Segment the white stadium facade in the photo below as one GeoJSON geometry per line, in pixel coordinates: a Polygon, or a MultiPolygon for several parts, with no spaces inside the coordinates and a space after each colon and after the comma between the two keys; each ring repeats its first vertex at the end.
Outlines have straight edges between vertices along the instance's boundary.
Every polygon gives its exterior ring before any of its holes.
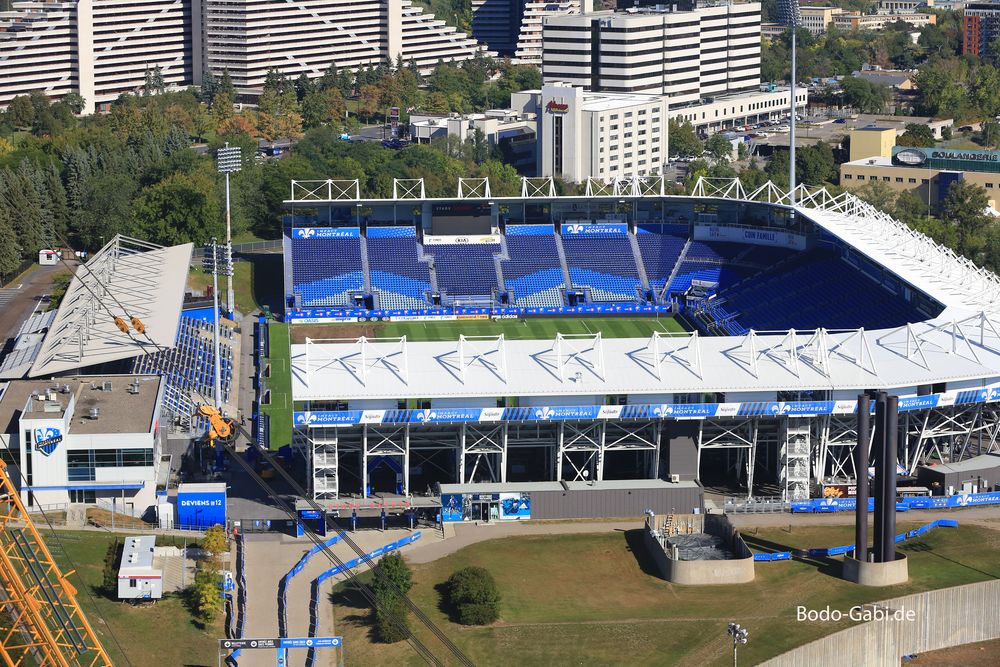
{"type": "MultiPolygon", "coordinates": [[[[1000,409],[1000,279],[852,196],[799,187],[794,198],[770,184],[748,193],[738,181],[701,180],[692,196],[665,196],[661,177],[609,182],[590,182],[585,197],[556,196],[551,180],[526,178],[519,197],[492,197],[486,182],[462,180],[456,199],[425,199],[421,183],[397,181],[393,199],[361,199],[357,181],[293,182],[289,201],[294,226],[350,224],[363,228],[410,221],[436,235],[434,210],[471,204],[489,211],[492,230],[530,221],[557,226],[568,221],[627,220],[632,234],[638,224],[683,221],[692,239],[720,239],[744,246],[814,244],[836,249],[838,259],[919,314],[896,327],[865,329],[863,312],[853,328],[747,330],[735,335],[657,332],[651,338],[612,338],[596,333],[543,340],[505,340],[500,336],[429,342],[359,337],[293,343],[290,349],[295,428],[294,442],[311,463],[312,497],[332,502],[346,494],[345,479],[363,495],[376,492],[369,477],[372,459],[393,460],[402,494],[422,493],[432,478],[443,484],[619,483],[627,479],[679,485],[721,478],[747,495],[781,495],[787,502],[817,495],[821,486],[855,481],[856,406],[859,393],[883,390],[899,396],[899,463],[910,474],[928,460],[958,461],[996,451],[1000,409]]],[[[296,301],[288,320],[305,324],[376,319],[432,319],[444,311],[408,311],[408,315],[313,306],[296,301]]],[[[647,302],[606,307],[602,312],[642,314],[678,308],[684,298],[655,285],[647,302]]],[[[446,318],[505,316],[496,302],[446,318]]],[[[830,308],[857,295],[832,283],[823,306],[830,308]]],[[[295,266],[286,235],[286,291],[293,292],[295,266]]],[[[688,305],[688,320],[705,315],[688,305]]],[[[654,282],[640,270],[643,286],[654,282]]],[[[767,289],[789,288],[778,281],[767,289]]]]}

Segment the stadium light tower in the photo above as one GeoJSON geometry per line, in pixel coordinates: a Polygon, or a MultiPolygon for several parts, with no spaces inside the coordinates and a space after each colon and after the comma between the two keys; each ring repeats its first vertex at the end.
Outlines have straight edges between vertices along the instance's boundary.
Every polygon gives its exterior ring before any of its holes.
{"type": "Polygon", "coordinates": [[[231,147],[227,141],[224,147],[217,150],[217,167],[219,172],[225,174],[225,184],[226,206],[225,210],[226,220],[225,268],[227,275],[227,312],[231,318],[235,310],[232,273],[232,247],[231,224],[230,189],[230,173],[241,171],[241,147],[231,147]]]}
{"type": "Polygon", "coordinates": [[[221,366],[219,332],[219,308],[218,285],[219,259],[218,255],[219,249],[217,240],[214,236],[209,244],[205,249],[205,256],[203,262],[203,268],[213,274],[213,299],[214,313],[213,340],[215,361],[214,366],[214,406],[221,411],[222,404],[221,389],[221,366]]]}
{"type": "Polygon", "coordinates": [[[747,629],[743,628],[737,623],[729,623],[727,633],[732,637],[733,643],[733,667],[738,667],[737,654],[738,646],[747,644],[748,638],[748,633],[747,629]]]}

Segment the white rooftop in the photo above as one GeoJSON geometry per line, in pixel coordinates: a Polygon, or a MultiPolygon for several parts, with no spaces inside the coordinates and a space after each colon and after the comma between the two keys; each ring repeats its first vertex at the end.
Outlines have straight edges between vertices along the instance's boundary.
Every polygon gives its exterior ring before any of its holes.
{"type": "Polygon", "coordinates": [[[138,356],[145,351],[154,352],[174,346],[193,245],[189,243],[171,247],[163,247],[118,235],[77,269],[29,372],[29,377],[41,377],[112,361],[138,356]],[[115,316],[128,322],[130,316],[138,317],[146,327],[146,334],[141,334],[130,328],[129,334],[121,332],[115,324],[115,316]]]}
{"type": "Polygon", "coordinates": [[[152,570],[156,536],[131,536],[125,540],[119,572],[119,577],[125,577],[131,574],[144,574],[152,570]]]}

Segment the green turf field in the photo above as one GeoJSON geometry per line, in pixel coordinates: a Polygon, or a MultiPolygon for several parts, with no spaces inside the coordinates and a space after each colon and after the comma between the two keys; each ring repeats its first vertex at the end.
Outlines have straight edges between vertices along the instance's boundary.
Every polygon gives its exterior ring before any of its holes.
{"type": "Polygon", "coordinates": [[[460,334],[475,336],[504,334],[507,339],[553,339],[557,333],[570,334],[584,334],[601,332],[605,338],[648,338],[654,331],[667,332],[679,332],[685,330],[677,320],[671,316],[658,317],[558,318],[539,318],[496,320],[471,320],[432,322],[397,322],[354,324],[292,325],[293,342],[299,342],[306,336],[317,338],[351,337],[364,334],[386,337],[406,336],[409,341],[424,341],[457,340],[460,334]],[[359,327],[370,330],[365,332],[360,331],[359,327]]]}
{"type": "Polygon", "coordinates": [[[272,321],[268,326],[270,363],[271,375],[266,381],[271,393],[271,402],[260,409],[270,417],[270,449],[276,449],[283,445],[291,443],[292,427],[292,405],[290,367],[288,340],[289,333],[287,324],[272,321]]]}

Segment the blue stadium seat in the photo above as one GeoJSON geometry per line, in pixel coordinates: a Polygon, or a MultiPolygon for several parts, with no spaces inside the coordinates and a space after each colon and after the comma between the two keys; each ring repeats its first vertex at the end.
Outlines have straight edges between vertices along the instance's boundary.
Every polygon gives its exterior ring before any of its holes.
{"type": "Polygon", "coordinates": [[[564,305],[563,290],[565,284],[552,225],[506,225],[506,245],[510,259],[503,261],[501,265],[507,290],[511,295],[511,305],[517,307],[539,307],[560,306],[564,305]]]}
{"type": "Polygon", "coordinates": [[[292,265],[293,291],[300,296],[302,305],[307,307],[322,306],[353,306],[352,293],[362,292],[364,285],[364,277],[362,269],[360,238],[318,238],[302,239],[292,238],[292,265]]]}
{"type": "Polygon", "coordinates": [[[377,307],[384,309],[419,309],[429,306],[428,294],[432,289],[428,262],[419,262],[417,250],[416,231],[414,227],[369,227],[366,235],[372,292],[378,296],[377,307]]]}
{"type": "Polygon", "coordinates": [[[627,233],[617,233],[596,237],[566,234],[562,236],[562,243],[574,288],[589,288],[591,302],[636,302],[640,296],[638,288],[641,284],[627,233]]]}
{"type": "Polygon", "coordinates": [[[423,246],[425,253],[433,256],[438,289],[450,299],[481,297],[494,298],[498,289],[498,283],[494,256],[500,252],[500,244],[440,244],[423,246]]]}
{"type": "Polygon", "coordinates": [[[658,291],[662,289],[673,270],[688,237],[688,230],[686,225],[639,224],[637,228],[637,239],[647,277],[652,288],[658,291]]]}

